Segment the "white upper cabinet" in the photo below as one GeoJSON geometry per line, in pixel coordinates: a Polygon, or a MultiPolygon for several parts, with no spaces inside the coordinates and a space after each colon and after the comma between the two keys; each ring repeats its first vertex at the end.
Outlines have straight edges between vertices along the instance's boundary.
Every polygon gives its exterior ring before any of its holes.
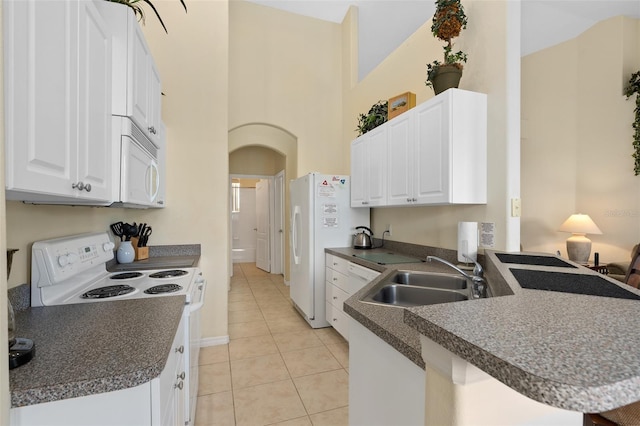
{"type": "Polygon", "coordinates": [[[112,174],[111,137],[111,32],[92,1],[57,0],[53,1],[24,0],[3,2],[4,28],[4,54],[6,154],[6,199],[53,203],[106,205],[111,203],[112,174]]]}
{"type": "Polygon", "coordinates": [[[383,125],[372,130],[352,142],[351,149],[351,173],[352,177],[351,190],[351,207],[371,207],[385,205],[387,194],[387,162],[386,158],[387,144],[387,127],[383,125]]]}
{"type": "MultiPolygon", "coordinates": [[[[391,120],[352,142],[352,198],[355,194],[353,189],[366,188],[371,185],[370,179],[388,175],[386,189],[389,195],[378,206],[434,205],[445,204],[484,204],[487,200],[487,96],[483,94],[456,89],[450,89],[391,120]],[[361,152],[370,152],[370,157],[366,159],[372,164],[385,164],[386,170],[378,175],[368,175],[366,168],[359,158],[354,158],[354,145],[361,152]],[[367,135],[380,129],[380,134],[386,134],[386,151],[367,148],[367,135]]],[[[364,206],[360,201],[352,199],[352,207],[364,206]]]]}
{"type": "Polygon", "coordinates": [[[123,116],[131,117],[134,121],[154,143],[158,144],[159,123],[161,122],[161,91],[160,76],[142,31],[132,10],[124,5],[112,2],[102,2],[101,10],[114,32],[113,43],[113,114],[123,116]]]}

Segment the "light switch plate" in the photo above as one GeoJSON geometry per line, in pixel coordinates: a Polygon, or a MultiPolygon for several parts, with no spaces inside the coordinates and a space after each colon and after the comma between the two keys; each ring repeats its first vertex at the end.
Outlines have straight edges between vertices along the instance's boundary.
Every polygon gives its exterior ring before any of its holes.
{"type": "Polygon", "coordinates": [[[512,198],[511,201],[511,216],[514,217],[521,217],[521,199],[519,198],[512,198]]]}

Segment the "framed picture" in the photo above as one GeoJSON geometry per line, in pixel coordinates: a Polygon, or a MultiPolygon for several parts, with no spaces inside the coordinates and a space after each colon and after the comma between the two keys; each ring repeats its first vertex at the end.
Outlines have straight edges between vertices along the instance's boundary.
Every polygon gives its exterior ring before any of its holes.
{"type": "Polygon", "coordinates": [[[415,107],[416,100],[415,93],[407,92],[388,99],[388,120],[389,120],[414,107],[415,107]]]}

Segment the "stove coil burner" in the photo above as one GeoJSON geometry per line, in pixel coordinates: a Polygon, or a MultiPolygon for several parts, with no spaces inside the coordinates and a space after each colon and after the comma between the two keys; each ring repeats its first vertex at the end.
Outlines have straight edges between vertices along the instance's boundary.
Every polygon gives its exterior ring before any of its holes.
{"type": "Polygon", "coordinates": [[[121,273],[111,276],[110,279],[115,280],[121,280],[137,278],[143,276],[143,274],[139,272],[124,272],[126,273],[121,273]]]}
{"type": "Polygon", "coordinates": [[[155,294],[170,293],[178,291],[180,291],[183,287],[177,284],[164,284],[162,285],[158,285],[150,288],[144,291],[144,293],[153,295],[155,294]]]}
{"type": "Polygon", "coordinates": [[[189,272],[182,270],[167,270],[165,271],[160,271],[149,275],[150,278],[173,278],[182,276],[187,274],[189,272]]]}
{"type": "Polygon", "coordinates": [[[81,297],[85,299],[97,299],[114,297],[127,294],[135,291],[135,288],[127,285],[116,285],[112,286],[107,286],[94,289],[84,293],[81,297]]]}

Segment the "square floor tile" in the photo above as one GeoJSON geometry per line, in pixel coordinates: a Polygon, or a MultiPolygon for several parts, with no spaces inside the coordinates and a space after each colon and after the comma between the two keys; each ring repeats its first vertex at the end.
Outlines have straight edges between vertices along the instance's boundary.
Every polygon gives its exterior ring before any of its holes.
{"type": "Polygon", "coordinates": [[[311,329],[308,323],[298,315],[297,317],[293,316],[282,317],[272,318],[266,318],[267,324],[272,334],[280,333],[295,332],[303,331],[311,329]]]}
{"type": "Polygon", "coordinates": [[[228,301],[229,303],[238,302],[248,302],[255,301],[255,297],[253,295],[250,291],[243,291],[241,292],[230,292],[228,296],[228,301]]]}
{"type": "Polygon", "coordinates": [[[229,343],[229,348],[230,360],[244,359],[278,353],[277,347],[271,335],[267,335],[265,336],[260,336],[244,338],[233,340],[229,343]]]}
{"type": "Polygon", "coordinates": [[[273,337],[280,351],[281,352],[285,352],[321,346],[325,346],[322,342],[311,329],[298,332],[273,334],[273,337]]]}
{"type": "Polygon", "coordinates": [[[331,344],[344,343],[347,341],[332,327],[327,327],[325,328],[315,329],[316,334],[324,344],[331,344]]]}
{"type": "Polygon", "coordinates": [[[222,362],[218,363],[208,364],[199,366],[199,384],[198,395],[206,395],[231,390],[231,379],[230,366],[229,362],[222,362]]]}
{"type": "Polygon", "coordinates": [[[250,301],[234,302],[229,302],[228,305],[228,310],[229,312],[240,311],[253,310],[258,309],[258,306],[254,299],[250,301]]]}
{"type": "Polygon", "coordinates": [[[228,322],[229,324],[245,322],[251,322],[255,321],[264,320],[264,317],[260,309],[253,309],[246,311],[232,311],[228,312],[228,322]]]}
{"type": "Polygon", "coordinates": [[[305,416],[298,418],[289,420],[281,422],[275,423],[268,426],[313,426],[309,416],[305,416]]]}
{"type": "Polygon", "coordinates": [[[265,335],[269,335],[270,332],[264,319],[259,321],[245,322],[237,323],[233,323],[229,324],[229,335],[230,339],[234,339],[257,336],[265,335]]]}
{"type": "Polygon", "coordinates": [[[342,407],[337,409],[321,412],[310,416],[313,426],[349,426],[348,412],[349,414],[348,407],[342,407]]]}
{"type": "Polygon", "coordinates": [[[229,361],[228,344],[221,345],[204,347],[200,348],[199,359],[199,363],[200,365],[216,363],[222,362],[229,361]]]}
{"type": "Polygon", "coordinates": [[[227,391],[214,394],[199,396],[197,399],[195,426],[235,426],[235,417],[232,391],[227,391]]]}
{"type": "Polygon", "coordinates": [[[278,318],[288,317],[292,319],[302,319],[299,313],[295,309],[292,304],[286,308],[278,307],[261,307],[260,309],[263,315],[266,320],[272,320],[278,318]]]}
{"type": "Polygon", "coordinates": [[[342,369],[295,378],[293,380],[308,413],[313,414],[342,407],[348,406],[348,374],[342,369]]]}
{"type": "Polygon", "coordinates": [[[344,368],[349,368],[349,348],[347,343],[346,343],[328,344],[326,346],[327,348],[344,368]]]}
{"type": "Polygon", "coordinates": [[[248,425],[252,426],[259,425],[265,425],[301,417],[307,414],[294,385],[290,379],[282,381],[234,390],[234,398],[236,418],[237,425],[248,425]]]}
{"type": "Polygon", "coordinates": [[[332,370],[342,369],[342,367],[328,349],[324,345],[322,346],[282,353],[282,356],[289,371],[292,377],[299,377],[332,370]]]}
{"type": "Polygon", "coordinates": [[[280,354],[273,354],[259,357],[232,361],[231,364],[232,386],[234,390],[250,386],[254,386],[262,384],[285,380],[290,378],[289,373],[280,354]]]}

